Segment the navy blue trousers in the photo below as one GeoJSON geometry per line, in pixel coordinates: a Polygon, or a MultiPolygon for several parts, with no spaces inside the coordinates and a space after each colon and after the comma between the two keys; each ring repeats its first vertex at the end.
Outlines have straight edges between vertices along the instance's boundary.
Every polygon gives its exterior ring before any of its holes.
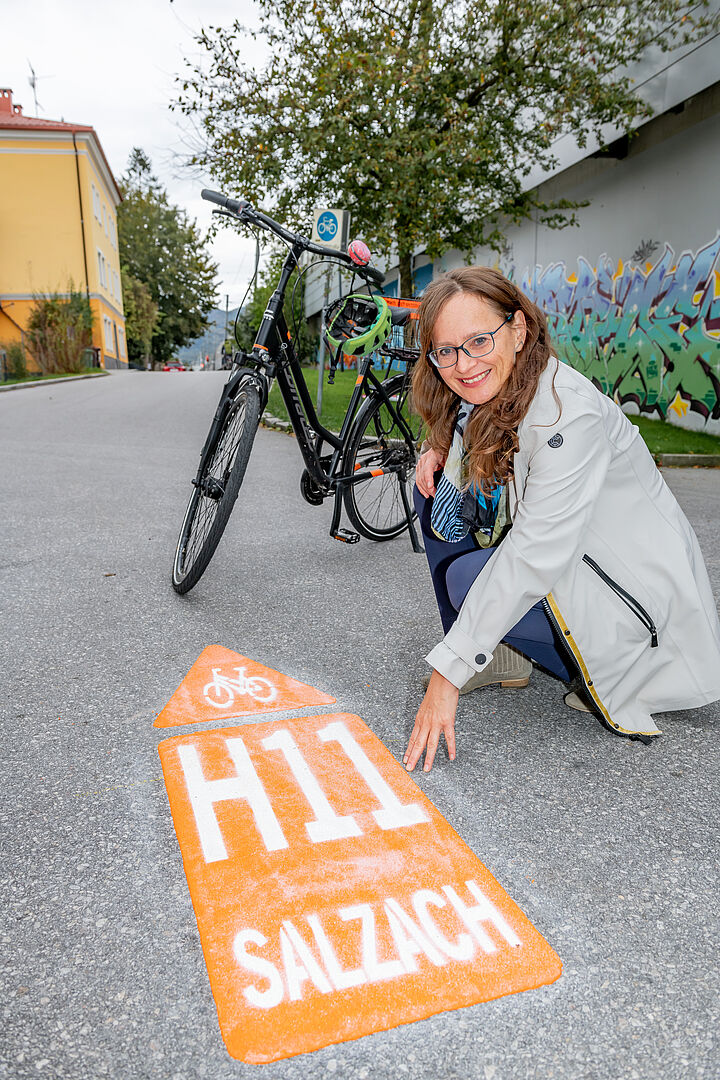
{"type": "MultiPolygon", "coordinates": [[[[444,631],[448,631],[455,621],[460,608],[471,586],[495,552],[497,547],[479,548],[472,534],[455,544],[439,539],[432,530],[430,523],[432,499],[426,499],[415,486],[414,500],[420,523],[429,567],[444,631]]],[[[504,641],[565,682],[569,682],[573,676],[568,664],[572,663],[542,605],[538,601],[505,636],[504,641]]]]}

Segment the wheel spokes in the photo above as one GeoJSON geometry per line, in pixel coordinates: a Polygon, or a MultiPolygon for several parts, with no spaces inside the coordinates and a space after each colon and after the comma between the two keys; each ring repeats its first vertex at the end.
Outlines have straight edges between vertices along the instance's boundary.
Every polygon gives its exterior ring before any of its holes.
{"type": "Polygon", "coordinates": [[[246,405],[244,399],[239,399],[232,415],[224,427],[204,475],[196,490],[198,501],[194,513],[190,512],[188,516],[188,527],[178,562],[178,568],[181,575],[185,574],[188,567],[192,567],[200,554],[211,531],[225,492],[226,485],[236,459],[241,434],[245,419],[246,405]]]}
{"type": "Polygon", "coordinates": [[[361,439],[356,460],[356,468],[386,468],[405,465],[406,479],[402,480],[399,473],[394,471],[364,481],[354,486],[353,495],[359,514],[375,528],[382,532],[390,532],[400,527],[407,518],[399,484],[404,483],[409,498],[414,480],[414,467],[415,455],[409,446],[390,411],[384,405],[372,417],[367,431],[361,439]]]}

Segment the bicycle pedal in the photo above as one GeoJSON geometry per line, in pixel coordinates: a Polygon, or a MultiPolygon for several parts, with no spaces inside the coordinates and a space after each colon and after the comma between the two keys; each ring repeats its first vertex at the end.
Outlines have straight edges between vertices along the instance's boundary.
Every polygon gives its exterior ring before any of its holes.
{"type": "Polygon", "coordinates": [[[345,543],[352,544],[359,542],[360,539],[360,535],[343,529],[339,529],[331,533],[331,536],[335,539],[345,543]]]}

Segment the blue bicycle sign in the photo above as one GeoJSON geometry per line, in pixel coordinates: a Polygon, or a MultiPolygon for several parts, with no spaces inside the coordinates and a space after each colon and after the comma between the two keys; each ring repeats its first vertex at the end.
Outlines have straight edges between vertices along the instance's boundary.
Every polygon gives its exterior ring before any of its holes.
{"type": "Polygon", "coordinates": [[[319,217],[317,223],[317,232],[320,239],[325,242],[333,240],[338,232],[339,225],[337,217],[332,211],[325,211],[319,217]]]}

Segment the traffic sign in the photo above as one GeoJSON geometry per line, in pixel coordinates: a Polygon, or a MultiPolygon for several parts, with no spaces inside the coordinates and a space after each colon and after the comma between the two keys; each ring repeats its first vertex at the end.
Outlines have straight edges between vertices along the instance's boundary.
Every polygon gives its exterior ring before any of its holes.
{"type": "Polygon", "coordinates": [[[349,224],[349,211],[333,208],[321,208],[315,210],[314,214],[312,236],[313,241],[338,250],[345,250],[348,242],[349,224]]]}
{"type": "Polygon", "coordinates": [[[190,733],[162,741],[159,753],[222,1033],[230,1055],[246,1062],[269,1062],[468,1005],[551,983],[561,975],[561,960],[506,893],[359,717],[341,713],[190,733]]]}
{"type": "Polygon", "coordinates": [[[337,699],[315,688],[249,659],[220,645],[206,647],[153,724],[157,727],[183,726],[193,723],[275,711],[296,709],[304,706],[333,704],[337,699]]]}

